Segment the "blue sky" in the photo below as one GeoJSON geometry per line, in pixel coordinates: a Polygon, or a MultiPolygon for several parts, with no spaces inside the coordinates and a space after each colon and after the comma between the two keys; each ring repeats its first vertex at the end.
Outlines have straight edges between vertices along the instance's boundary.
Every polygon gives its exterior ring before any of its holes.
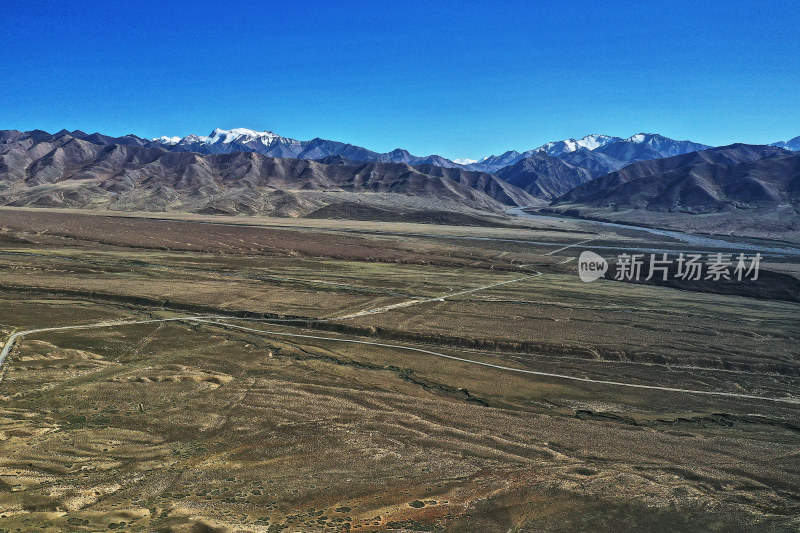
{"type": "Polygon", "coordinates": [[[598,133],[625,136],[644,131],[716,145],[734,142],[765,143],[800,136],[800,2],[567,2],[246,2],[98,2],[26,2],[4,2],[0,16],[0,129],[79,129],[117,135],[132,133],[142,136],[208,134],[214,127],[264,129],[299,139],[321,137],[354,143],[383,152],[400,146],[418,155],[477,158],[511,149],[526,150],[549,141],[598,133]]]}

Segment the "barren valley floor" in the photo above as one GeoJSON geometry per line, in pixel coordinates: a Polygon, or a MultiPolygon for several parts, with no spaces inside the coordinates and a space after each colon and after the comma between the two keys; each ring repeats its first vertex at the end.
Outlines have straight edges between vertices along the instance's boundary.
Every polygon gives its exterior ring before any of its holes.
{"type": "Polygon", "coordinates": [[[46,328],[93,326],[36,332],[17,337],[2,368],[0,387],[0,529],[8,531],[385,531],[796,531],[800,525],[800,332],[797,301],[770,297],[800,275],[800,258],[792,254],[768,253],[762,267],[776,274],[769,291],[745,297],[733,289],[719,294],[605,280],[584,284],[577,276],[574,257],[586,248],[610,258],[623,250],[696,251],[697,245],[668,236],[565,219],[514,219],[503,226],[463,227],[397,223],[249,218],[111,216],[64,211],[2,208],[0,212],[0,318],[4,344],[14,333],[46,328]]]}

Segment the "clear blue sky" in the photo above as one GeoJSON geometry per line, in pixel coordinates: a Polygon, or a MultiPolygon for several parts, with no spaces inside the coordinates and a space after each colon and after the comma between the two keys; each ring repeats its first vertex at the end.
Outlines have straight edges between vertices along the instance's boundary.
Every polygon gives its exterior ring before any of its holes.
{"type": "Polygon", "coordinates": [[[625,136],[644,131],[716,145],[734,142],[767,143],[800,135],[800,2],[691,1],[687,2],[551,2],[328,2],[147,2],[25,1],[3,1],[0,15],[0,129],[78,129],[115,135],[133,133],[142,136],[207,134],[215,127],[265,129],[300,140],[320,137],[349,142],[383,152],[400,146],[416,154],[474,158],[511,149],[526,150],[548,141],[599,133],[625,136]]]}

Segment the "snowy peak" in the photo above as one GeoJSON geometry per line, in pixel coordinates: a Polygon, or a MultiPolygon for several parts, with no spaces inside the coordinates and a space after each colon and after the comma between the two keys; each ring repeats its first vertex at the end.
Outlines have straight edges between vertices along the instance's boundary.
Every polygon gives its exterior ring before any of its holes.
{"type": "Polygon", "coordinates": [[[640,144],[647,144],[656,147],[664,144],[685,142],[689,141],[677,141],[659,134],[647,133],[638,133],[626,139],[624,141],[640,144]]]}
{"type": "Polygon", "coordinates": [[[461,165],[468,165],[473,164],[478,162],[478,160],[463,158],[460,158],[456,159],[451,160],[456,164],[461,165]]]}
{"type": "Polygon", "coordinates": [[[534,150],[537,152],[543,152],[556,157],[565,153],[574,152],[580,150],[586,150],[590,151],[606,145],[610,143],[622,140],[622,138],[599,134],[590,134],[578,140],[572,139],[550,142],[545,144],[534,150]]]}
{"type": "Polygon", "coordinates": [[[626,139],[626,141],[636,143],[641,143],[645,142],[649,135],[650,134],[640,133],[632,136],[626,139]]]}
{"type": "Polygon", "coordinates": [[[593,150],[610,143],[619,141],[621,138],[600,134],[590,134],[575,142],[578,146],[588,150],[593,150]]]}
{"type": "Polygon", "coordinates": [[[209,136],[204,138],[204,142],[210,144],[219,143],[228,144],[233,142],[244,143],[255,141],[259,141],[268,147],[281,137],[269,131],[260,132],[244,128],[235,128],[228,131],[217,127],[209,136]]]}
{"type": "Polygon", "coordinates": [[[629,142],[637,144],[646,144],[658,148],[665,145],[670,145],[683,143],[696,144],[689,141],[685,141],[672,139],[659,134],[647,133],[638,133],[624,140],[625,142],[629,142]]]}

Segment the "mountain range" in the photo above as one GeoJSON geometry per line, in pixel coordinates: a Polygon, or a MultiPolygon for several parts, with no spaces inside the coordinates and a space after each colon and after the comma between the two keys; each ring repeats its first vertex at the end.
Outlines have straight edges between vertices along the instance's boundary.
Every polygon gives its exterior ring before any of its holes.
{"type": "Polygon", "coordinates": [[[350,144],[320,139],[304,141],[283,137],[268,131],[257,131],[241,128],[226,130],[217,128],[207,136],[165,137],[146,139],[131,135],[113,137],[101,134],[62,130],[52,135],[40,130],[25,132],[6,130],[0,137],[2,143],[17,143],[20,147],[38,142],[52,143],[61,140],[75,139],[103,146],[119,145],[162,149],[167,151],[210,155],[251,152],[271,157],[310,160],[322,160],[337,156],[354,164],[358,162],[399,163],[410,165],[449,168],[502,175],[503,179],[530,193],[533,198],[532,205],[543,205],[577,185],[638,160],[653,159],[704,148],[706,146],[688,141],[677,141],[655,134],[639,134],[626,139],[604,135],[590,135],[578,140],[572,139],[548,143],[536,149],[521,153],[512,151],[478,161],[468,160],[451,161],[436,155],[424,157],[413,156],[407,150],[397,149],[387,153],[378,153],[350,144]]]}
{"type": "Polygon", "coordinates": [[[448,168],[461,168],[459,164],[437,155],[423,157],[413,156],[407,151],[399,148],[387,153],[379,153],[351,144],[317,138],[308,141],[304,141],[283,137],[269,131],[257,131],[241,128],[226,130],[217,128],[208,136],[189,135],[183,138],[162,137],[150,140],[171,151],[185,151],[209,154],[231,153],[236,151],[255,152],[272,157],[283,158],[308,159],[314,160],[335,155],[342,156],[352,160],[389,163],[393,162],[420,165],[428,164],[448,168]]]}
{"type": "Polygon", "coordinates": [[[709,146],[689,141],[678,141],[656,134],[640,133],[625,139],[604,135],[589,135],[578,140],[572,139],[548,143],[532,150],[520,153],[512,150],[497,156],[489,156],[467,167],[473,170],[493,172],[538,154],[544,154],[562,159],[571,164],[586,168],[595,177],[620,168],[634,161],[660,158],[708,148],[709,146]]]}
{"type": "Polygon", "coordinates": [[[798,138],[768,146],[737,145],[715,148],[689,141],[677,141],[655,134],[638,134],[625,139],[600,135],[549,143],[529,152],[509,152],[478,161],[459,164],[434,156],[418,158],[401,149],[383,155],[352,145],[317,139],[308,142],[284,138],[269,132],[216,129],[208,137],[145,139],[132,135],[118,137],[63,130],[53,134],[42,131],[0,130],[0,205],[96,208],[156,211],[175,210],[206,213],[385,218],[389,216],[403,218],[403,213],[502,213],[509,207],[548,207],[552,211],[609,220],[651,224],[653,217],[673,221],[685,215],[768,213],[791,231],[798,213],[798,154],[786,149],[798,146],[798,138]]]}
{"type": "MultiPolygon", "coordinates": [[[[467,159],[450,160],[438,155],[416,156],[401,148],[381,153],[347,143],[317,138],[307,141],[283,137],[270,131],[257,131],[244,128],[225,129],[217,128],[207,136],[191,134],[184,137],[162,137],[146,139],[132,135],[114,137],[97,133],[87,134],[79,130],[56,132],[55,137],[66,135],[97,144],[117,144],[159,147],[172,151],[188,151],[205,154],[231,153],[238,151],[255,152],[272,157],[304,159],[319,159],[337,154],[353,161],[398,162],[413,165],[427,164],[449,168],[462,168],[491,173],[538,154],[544,154],[562,159],[571,164],[585,168],[595,177],[618,169],[632,162],[671,156],[709,148],[709,146],[691,141],[679,141],[657,134],[640,133],[624,139],[614,136],[594,134],[581,138],[549,142],[537,148],[521,152],[511,150],[499,155],[492,155],[479,160],[467,159]]],[[[792,150],[800,150],[800,136],[788,141],[777,142],[772,145],[792,150]]],[[[32,132],[15,132],[17,136],[50,136],[47,132],[36,130],[32,132]]]]}

